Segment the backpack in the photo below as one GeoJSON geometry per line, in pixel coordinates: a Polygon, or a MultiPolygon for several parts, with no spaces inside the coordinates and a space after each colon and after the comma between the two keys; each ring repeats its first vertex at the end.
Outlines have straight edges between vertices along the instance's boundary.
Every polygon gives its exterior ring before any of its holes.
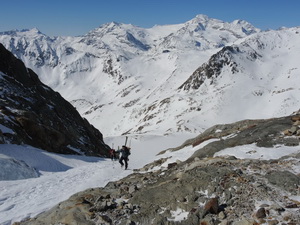
{"type": "Polygon", "coordinates": [[[129,156],[131,154],[129,148],[126,147],[125,149],[125,153],[129,156]]]}

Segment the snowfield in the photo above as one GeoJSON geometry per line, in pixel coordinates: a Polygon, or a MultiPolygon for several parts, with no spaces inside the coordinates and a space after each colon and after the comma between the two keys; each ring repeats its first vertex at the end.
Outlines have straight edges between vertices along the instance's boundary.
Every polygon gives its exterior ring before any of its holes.
{"type": "MultiPolygon", "coordinates": [[[[188,135],[180,135],[178,136],[152,136],[144,137],[136,136],[129,138],[128,143],[132,148],[129,164],[129,170],[124,170],[117,161],[95,157],[91,157],[74,155],[60,155],[47,152],[28,146],[24,146],[5,144],[0,144],[0,155],[4,155],[19,161],[23,161],[23,169],[29,167],[36,170],[41,175],[37,178],[15,180],[0,180],[0,225],[7,225],[36,215],[50,208],[74,194],[89,188],[105,186],[108,182],[120,179],[133,172],[133,169],[142,167],[146,164],[152,162],[155,158],[157,153],[169,147],[174,147],[178,145],[190,136],[188,135]]],[[[104,141],[112,146],[112,142],[116,148],[123,145],[125,141],[123,137],[111,137],[104,141]]],[[[5,168],[6,174],[10,174],[10,178],[17,178],[15,167],[5,168]]],[[[6,165],[1,163],[0,170],[2,171],[6,165]]]]}
{"type": "MultiPolygon", "coordinates": [[[[159,158],[164,158],[171,157],[161,166],[167,166],[167,164],[178,160],[184,161],[191,156],[195,150],[192,146],[187,147],[175,152],[166,151],[163,155],[156,156],[157,153],[170,147],[175,147],[179,145],[186,139],[191,138],[190,134],[177,134],[179,135],[161,136],[134,136],[130,137],[128,143],[132,148],[129,164],[129,170],[122,169],[117,161],[113,161],[101,158],[71,155],[61,155],[49,153],[32,147],[5,144],[0,146],[0,153],[24,162],[31,167],[36,169],[41,175],[37,178],[33,178],[9,181],[0,180],[0,225],[7,225],[31,217],[49,209],[60,202],[70,197],[71,195],[89,188],[105,186],[108,182],[120,179],[132,173],[134,168],[140,168],[149,163],[159,158]]],[[[233,155],[239,158],[276,159],[282,156],[300,152],[300,147],[290,147],[278,146],[275,148],[259,148],[255,145],[248,145],[220,151],[216,156],[225,155],[233,155]]],[[[120,146],[124,144],[124,137],[112,137],[105,140],[109,145],[120,146]]],[[[182,214],[177,212],[175,220],[180,220],[182,214]]],[[[213,140],[209,140],[201,144],[203,147],[213,140]]],[[[293,170],[300,171],[299,163],[293,170]]],[[[13,168],[10,172],[11,176],[14,176],[15,171],[13,168]]],[[[293,199],[300,199],[300,196],[294,196],[293,199]]]]}

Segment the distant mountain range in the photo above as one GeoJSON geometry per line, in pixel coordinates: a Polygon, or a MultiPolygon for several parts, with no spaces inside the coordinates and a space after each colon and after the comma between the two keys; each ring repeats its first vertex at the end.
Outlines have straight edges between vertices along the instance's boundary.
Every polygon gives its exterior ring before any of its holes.
{"type": "Polygon", "coordinates": [[[49,37],[36,29],[4,32],[0,32],[0,42],[28,67],[34,70],[42,81],[58,92],[75,106],[79,112],[106,136],[133,133],[166,134],[176,132],[189,132],[198,133],[217,123],[227,123],[244,119],[273,117],[287,115],[300,108],[300,74],[298,61],[300,54],[300,27],[277,30],[261,31],[245,21],[239,20],[228,23],[199,14],[191,20],[181,24],[157,26],[147,29],[132,25],[112,22],[101,26],[82,36],[72,37],[49,37]]]}

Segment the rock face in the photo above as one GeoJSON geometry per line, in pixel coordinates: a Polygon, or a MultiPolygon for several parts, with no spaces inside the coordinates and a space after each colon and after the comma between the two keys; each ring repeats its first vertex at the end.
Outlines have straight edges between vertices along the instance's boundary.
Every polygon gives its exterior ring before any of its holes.
{"type": "Polygon", "coordinates": [[[205,63],[194,72],[179,88],[187,91],[191,89],[199,89],[199,87],[203,84],[206,79],[212,79],[211,83],[213,83],[213,78],[216,79],[221,73],[222,68],[226,66],[226,65],[230,67],[231,69],[232,74],[236,73],[238,71],[237,68],[237,64],[232,59],[232,54],[238,53],[239,49],[236,47],[226,46],[228,47],[225,47],[220,51],[212,56],[207,63],[205,63]]]}
{"type": "Polygon", "coordinates": [[[108,152],[101,133],[80,116],[76,109],[56,92],[42,83],[33,71],[25,67],[23,63],[15,57],[0,44],[0,94],[1,98],[0,103],[0,143],[26,144],[52,152],[61,153],[83,154],[90,155],[107,156],[108,152]]]}
{"type": "Polygon", "coordinates": [[[103,188],[90,189],[74,195],[68,200],[61,203],[50,210],[41,214],[35,218],[19,223],[24,225],[33,224],[89,224],[106,225],[117,224],[126,225],[130,224],[157,225],[177,225],[232,224],[236,225],[247,224],[300,224],[300,202],[293,199],[292,196],[300,196],[300,176],[294,168],[300,164],[300,154],[273,160],[245,159],[238,159],[234,157],[212,157],[216,151],[232,146],[255,142],[262,146],[271,146],[280,143],[284,145],[290,145],[290,138],[294,139],[293,145],[299,145],[299,136],[285,136],[282,132],[292,126],[294,117],[288,117],[265,120],[252,120],[242,121],[232,124],[214,126],[195,138],[188,141],[176,149],[170,149],[176,151],[184,146],[191,145],[198,146],[201,141],[209,139],[217,135],[224,140],[219,143],[215,141],[196,151],[194,155],[184,162],[177,162],[157,170],[150,169],[166,162],[164,159],[155,161],[125,178],[115,182],[110,182],[103,188]],[[260,133],[260,139],[257,139],[257,133],[260,133]]]}

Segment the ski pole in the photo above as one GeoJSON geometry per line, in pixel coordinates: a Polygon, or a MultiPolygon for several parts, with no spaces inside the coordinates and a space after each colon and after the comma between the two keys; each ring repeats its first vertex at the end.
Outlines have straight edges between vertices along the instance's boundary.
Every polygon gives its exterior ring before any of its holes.
{"type": "Polygon", "coordinates": [[[126,135],[125,146],[126,146],[128,138],[126,135]]]}

